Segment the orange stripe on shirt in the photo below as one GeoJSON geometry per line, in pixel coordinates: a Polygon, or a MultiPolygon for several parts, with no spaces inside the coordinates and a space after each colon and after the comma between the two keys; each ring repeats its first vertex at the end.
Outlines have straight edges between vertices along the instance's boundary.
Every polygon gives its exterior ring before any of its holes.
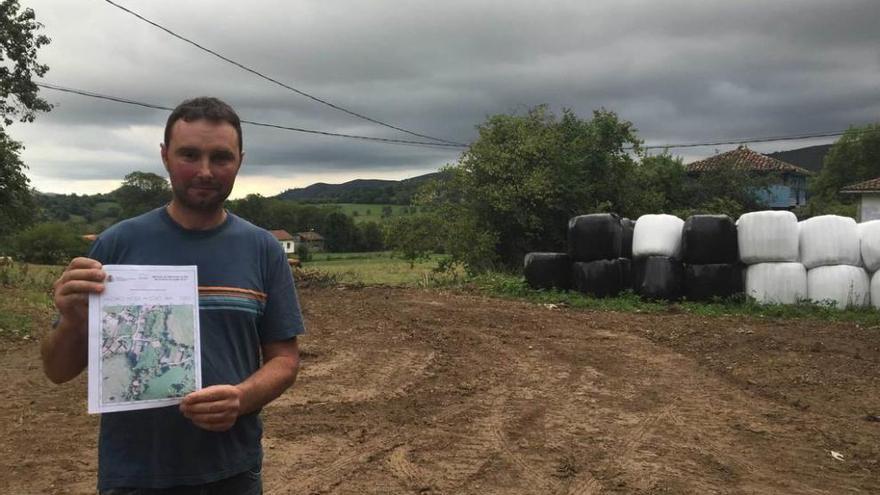
{"type": "Polygon", "coordinates": [[[199,286],[199,293],[212,294],[235,294],[245,296],[251,296],[259,300],[263,300],[267,299],[267,294],[257,291],[245,289],[230,287],[208,286],[199,286]]]}

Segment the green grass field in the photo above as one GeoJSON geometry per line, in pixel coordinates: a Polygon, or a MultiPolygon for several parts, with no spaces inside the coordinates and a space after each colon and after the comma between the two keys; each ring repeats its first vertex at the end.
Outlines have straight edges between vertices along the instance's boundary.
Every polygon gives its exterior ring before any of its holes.
{"type": "Polygon", "coordinates": [[[46,326],[55,312],[50,296],[53,283],[64,269],[59,266],[32,265],[21,263],[14,264],[0,267],[0,337],[29,338],[35,334],[39,328],[46,326]]]}
{"type": "Polygon", "coordinates": [[[430,260],[417,262],[411,267],[409,262],[399,257],[395,257],[389,252],[377,253],[316,253],[310,261],[303,263],[303,269],[307,271],[317,271],[332,276],[340,283],[372,285],[417,286],[434,286],[443,284],[454,280],[456,276],[435,273],[434,269],[442,256],[438,255],[432,256],[430,260]]]}
{"type": "Polygon", "coordinates": [[[356,223],[359,223],[371,221],[381,223],[388,219],[408,214],[408,212],[415,213],[417,208],[420,212],[422,207],[415,207],[399,205],[369,204],[345,203],[336,203],[334,204],[323,204],[319,206],[335,208],[339,211],[353,218],[356,223]]]}

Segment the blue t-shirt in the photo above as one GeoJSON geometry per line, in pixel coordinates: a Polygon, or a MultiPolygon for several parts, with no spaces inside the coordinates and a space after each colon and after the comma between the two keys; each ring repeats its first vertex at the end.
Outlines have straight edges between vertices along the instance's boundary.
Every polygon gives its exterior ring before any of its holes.
{"type": "MultiPolygon", "coordinates": [[[[102,233],[88,255],[104,264],[164,265],[196,265],[198,269],[200,330],[203,386],[241,383],[261,366],[261,344],[291,339],[305,331],[289,265],[279,242],[268,232],[230,213],[222,225],[206,231],[188,230],[175,223],[164,207],[119,223],[102,233]]],[[[258,411],[238,418],[234,426],[226,432],[211,432],[197,427],[180,413],[178,406],[102,414],[99,441],[98,490],[121,487],[162,488],[180,485],[200,484],[227,478],[258,465],[262,459],[261,439],[262,427],[258,411]]]]}

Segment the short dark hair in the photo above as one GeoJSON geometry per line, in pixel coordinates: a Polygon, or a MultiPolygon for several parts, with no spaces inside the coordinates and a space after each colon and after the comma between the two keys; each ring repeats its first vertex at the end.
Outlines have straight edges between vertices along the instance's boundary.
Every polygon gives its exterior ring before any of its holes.
{"type": "Polygon", "coordinates": [[[217,123],[226,122],[232,125],[237,132],[238,138],[239,152],[243,152],[243,144],[241,122],[239,117],[232,107],[220,99],[213,97],[202,96],[186,100],[177,106],[168,117],[164,132],[164,141],[166,148],[169,144],[172,128],[176,121],[181,120],[188,122],[204,119],[217,123]]]}

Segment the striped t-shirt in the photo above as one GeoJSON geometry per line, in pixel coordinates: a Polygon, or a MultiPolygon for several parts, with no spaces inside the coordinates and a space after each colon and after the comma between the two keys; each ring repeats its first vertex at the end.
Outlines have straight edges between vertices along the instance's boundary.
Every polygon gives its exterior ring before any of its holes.
{"type": "MultiPolygon", "coordinates": [[[[163,207],[119,223],[100,235],[88,255],[104,264],[162,265],[197,265],[198,273],[203,386],[241,383],[261,366],[261,344],[290,339],[304,332],[303,322],[291,273],[283,249],[270,233],[230,213],[222,225],[206,231],[188,230],[175,223],[163,207]]],[[[182,416],[177,406],[102,415],[99,442],[99,491],[117,487],[161,488],[205,483],[233,476],[260,464],[262,426],[257,412],[240,417],[230,431],[219,433],[200,429],[182,416]]]]}

